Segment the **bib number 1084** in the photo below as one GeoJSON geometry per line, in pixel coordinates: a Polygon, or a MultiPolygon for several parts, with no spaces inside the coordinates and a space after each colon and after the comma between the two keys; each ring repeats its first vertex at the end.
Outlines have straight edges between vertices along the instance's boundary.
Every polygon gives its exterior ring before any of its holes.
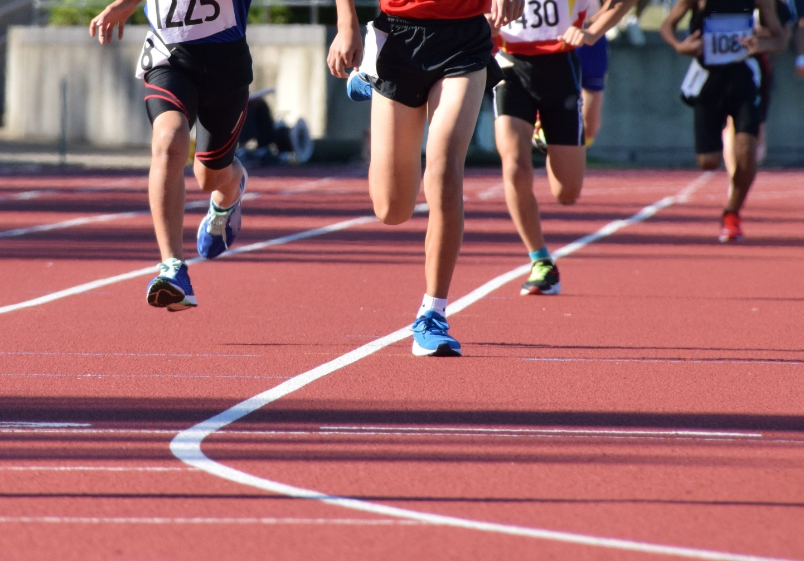
{"type": "Polygon", "coordinates": [[[738,33],[728,34],[723,34],[713,33],[711,37],[710,48],[712,54],[726,54],[739,53],[745,48],[742,43],[743,35],[738,33]]]}
{"type": "Polygon", "coordinates": [[[519,24],[524,28],[530,28],[537,29],[543,26],[552,27],[558,26],[559,22],[559,11],[558,6],[555,0],[529,0],[521,18],[516,21],[509,24],[509,29],[515,24],[519,24]]]}
{"type": "MultiPolygon", "coordinates": [[[[174,28],[197,25],[206,22],[214,21],[220,16],[221,10],[219,3],[215,0],[189,0],[186,11],[183,18],[176,14],[179,0],[154,0],[157,9],[157,13],[160,14],[157,25],[160,30],[164,28],[174,28]],[[160,7],[160,2],[170,2],[170,4],[163,22],[161,15],[162,11],[160,7]],[[201,13],[196,13],[196,9],[199,5],[202,7],[211,7],[212,11],[207,8],[201,13]]],[[[199,8],[198,12],[202,12],[199,8]]]]}

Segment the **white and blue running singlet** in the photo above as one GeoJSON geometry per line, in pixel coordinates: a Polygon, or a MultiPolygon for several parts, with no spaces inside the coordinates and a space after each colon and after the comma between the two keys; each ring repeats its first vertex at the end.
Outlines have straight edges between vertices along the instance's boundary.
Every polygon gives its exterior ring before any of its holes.
{"type": "Polygon", "coordinates": [[[252,0],[147,0],[145,12],[152,29],[147,34],[137,69],[137,77],[141,78],[154,67],[167,65],[170,54],[169,45],[179,44],[216,43],[225,43],[245,38],[247,16],[252,0]]]}

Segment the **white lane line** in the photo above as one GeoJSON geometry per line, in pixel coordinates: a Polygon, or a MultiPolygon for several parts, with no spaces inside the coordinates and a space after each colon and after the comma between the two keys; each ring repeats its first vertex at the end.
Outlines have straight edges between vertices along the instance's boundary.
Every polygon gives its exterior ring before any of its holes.
{"type": "Polygon", "coordinates": [[[599,435],[680,436],[723,437],[748,438],[762,438],[762,433],[756,433],[688,430],[661,430],[615,429],[502,429],[471,427],[460,428],[446,427],[394,427],[364,426],[323,426],[319,429],[325,431],[333,430],[374,431],[408,431],[425,432],[429,431],[438,432],[453,432],[504,433],[531,433],[586,434],[599,435]]]}
{"type": "Polygon", "coordinates": [[[23,472],[33,471],[34,472],[46,471],[65,472],[186,472],[195,472],[199,470],[191,467],[159,467],[153,466],[133,467],[97,466],[0,466],[0,471],[23,472]]]}
{"type": "Polygon", "coordinates": [[[614,359],[592,358],[542,358],[535,357],[531,358],[521,358],[520,360],[528,361],[549,362],[589,362],[604,363],[608,362],[613,363],[657,363],[680,364],[715,364],[780,365],[785,366],[789,365],[796,366],[804,365],[804,361],[770,360],[749,360],[727,359],[614,359]]]}
{"type": "Polygon", "coordinates": [[[58,190],[50,189],[44,190],[35,190],[23,192],[11,195],[0,195],[0,202],[10,200],[29,200],[37,198],[46,195],[54,194],[59,192],[58,190]]]}
{"type": "Polygon", "coordinates": [[[0,421],[0,429],[9,428],[66,428],[89,427],[93,426],[89,423],[80,423],[58,422],[42,422],[20,421],[0,421]]]}
{"type": "MultiPolygon", "coordinates": [[[[599,537],[573,533],[487,522],[434,514],[330,495],[313,490],[296,487],[253,475],[216,462],[203,453],[201,446],[205,438],[266,405],[286,396],[323,377],[410,336],[410,330],[407,326],[395,332],[369,343],[238,404],[178,434],[171,443],[171,451],[181,461],[217,477],[270,492],[297,498],[304,498],[355,510],[432,524],[591,546],[689,558],[725,561],[768,561],[769,558],[692,548],[648,543],[622,539],[599,537]]],[[[674,197],[668,197],[642,210],[627,220],[616,221],[554,253],[555,258],[566,256],[601,238],[609,235],[628,225],[646,220],[660,210],[674,204],[688,200],[692,193],[706,182],[712,174],[705,173],[674,197]]],[[[447,315],[457,313],[506,283],[528,272],[530,265],[524,265],[485,284],[448,307],[447,315]]]]}
{"type": "MultiPolygon", "coordinates": [[[[81,217],[59,222],[9,230],[0,232],[0,238],[18,237],[29,234],[75,227],[96,223],[101,223],[134,218],[142,216],[150,215],[150,210],[145,210],[141,211],[135,211],[105,214],[104,215],[81,217]]],[[[189,202],[185,206],[185,210],[200,208],[206,208],[209,204],[209,200],[203,200],[189,202]]],[[[243,195],[243,200],[251,200],[261,197],[262,193],[247,193],[243,195]]]]}
{"type": "Polygon", "coordinates": [[[478,193],[477,197],[482,200],[487,200],[493,198],[498,198],[504,195],[504,183],[500,183],[492,186],[478,193]]]}
{"type": "Polygon", "coordinates": [[[96,374],[78,374],[56,373],[0,373],[0,377],[20,377],[45,378],[49,377],[56,378],[135,378],[139,379],[148,378],[175,378],[179,379],[183,378],[218,379],[287,379],[293,376],[271,376],[257,375],[235,374],[210,374],[206,375],[198,374],[104,374],[100,373],[96,374]]]}
{"type": "Polygon", "coordinates": [[[337,525],[360,526],[394,526],[398,525],[411,526],[421,525],[423,523],[411,520],[343,518],[239,518],[193,517],[175,518],[161,517],[92,517],[26,516],[16,517],[0,516],[0,523],[10,523],[71,524],[111,524],[182,525],[337,525]]]}
{"type": "MultiPolygon", "coordinates": [[[[2,314],[40,305],[71,296],[88,292],[109,285],[144,276],[152,275],[158,270],[155,265],[118,275],[97,280],[16,304],[0,307],[0,314],[2,314]]],[[[286,244],[296,241],[324,235],[377,221],[376,216],[365,216],[336,223],[326,226],[236,248],[224,252],[217,260],[235,255],[257,251],[270,247],[286,244]]],[[[185,260],[188,265],[205,262],[206,260],[200,257],[185,260]]],[[[416,205],[414,212],[418,213],[428,210],[427,204],[416,205]]]]}

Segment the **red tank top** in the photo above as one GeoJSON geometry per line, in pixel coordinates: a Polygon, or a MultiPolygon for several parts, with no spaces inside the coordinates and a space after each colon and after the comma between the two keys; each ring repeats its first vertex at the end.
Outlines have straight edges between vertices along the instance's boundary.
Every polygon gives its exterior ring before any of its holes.
{"type": "Polygon", "coordinates": [[[390,15],[415,19],[460,19],[472,17],[486,13],[491,9],[491,0],[380,0],[381,11],[390,15]]]}

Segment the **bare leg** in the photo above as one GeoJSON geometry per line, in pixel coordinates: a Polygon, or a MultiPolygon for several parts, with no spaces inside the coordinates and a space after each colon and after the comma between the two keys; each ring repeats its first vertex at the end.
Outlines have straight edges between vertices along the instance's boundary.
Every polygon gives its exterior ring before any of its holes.
{"type": "Polygon", "coordinates": [[[696,161],[701,169],[710,171],[719,169],[721,161],[722,152],[712,152],[708,153],[696,154],[696,161]]]}
{"type": "Polygon", "coordinates": [[[375,213],[382,223],[393,225],[401,224],[411,217],[421,182],[421,148],[427,111],[426,106],[412,108],[378,94],[373,96],[371,103],[371,161],[369,169],[369,189],[375,213]]]}
{"type": "Polygon", "coordinates": [[[737,165],[736,161],[734,141],[735,143],[735,131],[733,118],[729,115],[727,118],[726,124],[722,132],[723,150],[723,159],[729,179],[733,177],[737,165]]]}
{"type": "Polygon", "coordinates": [[[552,193],[561,204],[573,204],[579,197],[582,189],[586,163],[586,150],[584,146],[553,145],[549,145],[547,161],[547,171],[552,193]]]}
{"type": "Polygon", "coordinates": [[[463,182],[465,159],[480,109],[486,78],[486,70],[481,70],[465,75],[443,79],[434,85],[428,96],[428,107],[430,126],[426,150],[427,162],[424,177],[424,189],[430,212],[425,246],[427,294],[437,298],[447,298],[463,237],[464,216],[463,211],[463,182]]]}
{"type": "Polygon", "coordinates": [[[531,138],[534,129],[533,125],[519,118],[504,115],[495,119],[495,134],[497,148],[502,160],[502,171],[506,204],[519,235],[529,252],[537,251],[546,245],[540,223],[540,215],[537,201],[533,192],[533,172],[531,156],[531,138]]]}
{"type": "Polygon", "coordinates": [[[235,158],[232,164],[223,169],[217,170],[205,167],[198,159],[194,159],[194,173],[202,190],[212,193],[212,199],[217,206],[221,208],[227,208],[236,203],[240,196],[239,186],[242,178],[244,169],[239,160],[235,158]]]}
{"type": "Polygon", "coordinates": [[[739,212],[743,205],[756,175],[756,148],[757,140],[755,136],[747,133],[737,133],[735,136],[735,147],[736,165],[734,173],[732,177],[732,188],[730,192],[726,210],[730,212],[739,212]]]}
{"type": "Polygon", "coordinates": [[[149,177],[149,199],[156,237],[163,262],[172,257],[183,261],[182,240],[185,198],[184,169],[189,151],[189,126],[186,118],[182,113],[175,111],[167,111],[157,116],[153,124],[152,151],[152,159],[149,177]]]}
{"type": "Polygon", "coordinates": [[[582,91],[583,106],[582,104],[584,129],[586,141],[586,145],[590,146],[596,137],[600,129],[602,120],[602,110],[604,91],[592,91],[584,89],[582,91]]]}

